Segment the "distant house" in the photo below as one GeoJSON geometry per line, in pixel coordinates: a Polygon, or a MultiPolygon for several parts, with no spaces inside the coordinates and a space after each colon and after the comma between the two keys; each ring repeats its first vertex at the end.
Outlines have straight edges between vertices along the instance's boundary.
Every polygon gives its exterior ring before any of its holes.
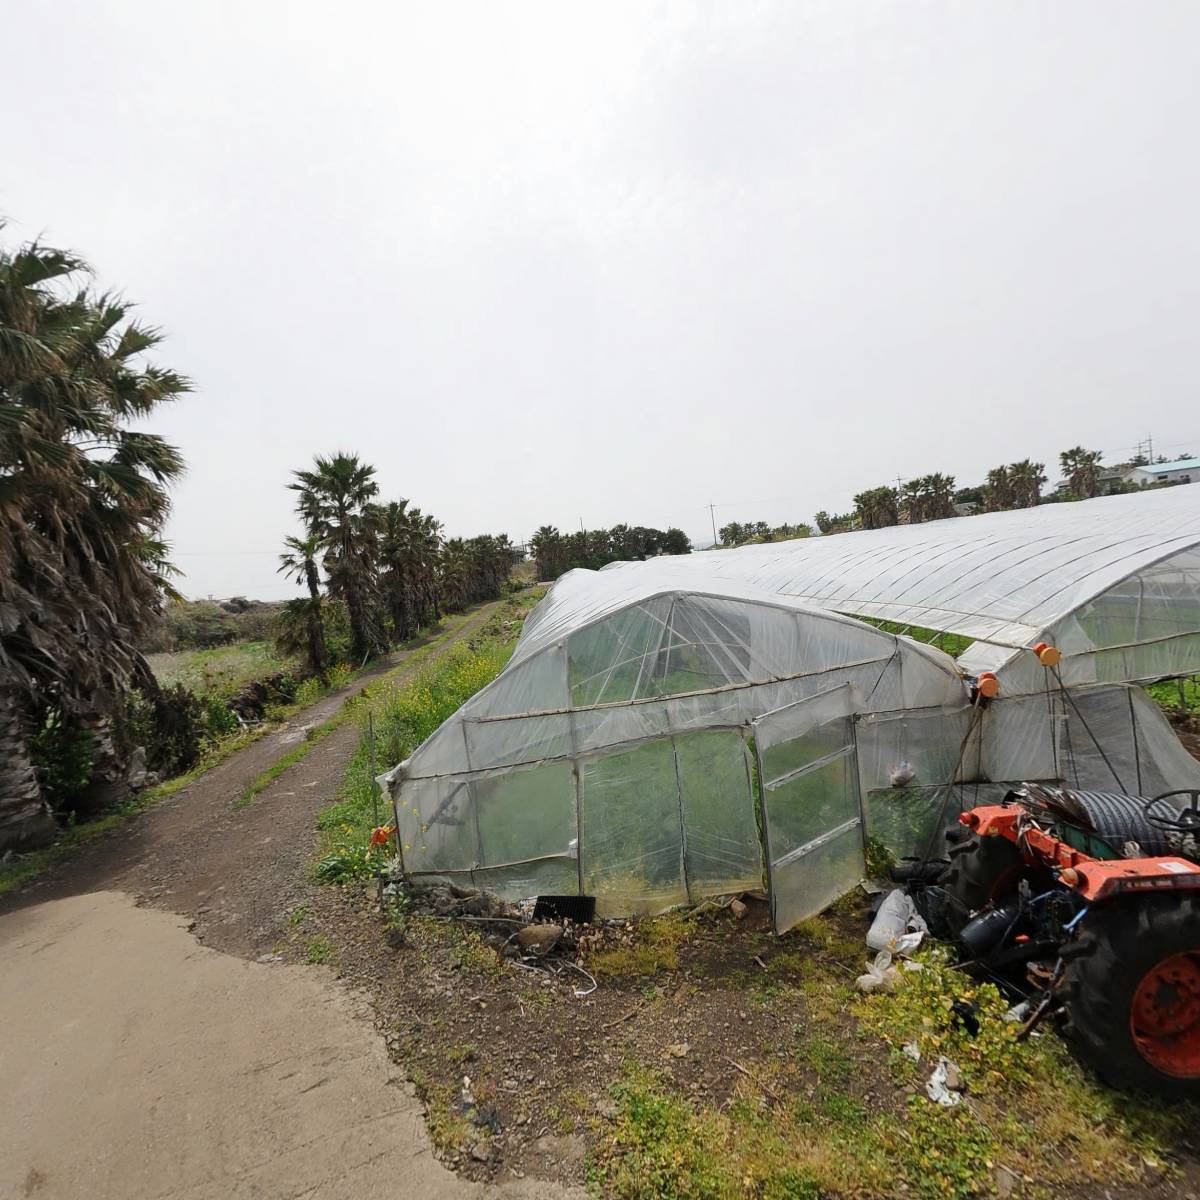
{"type": "MultiPolygon", "coordinates": [[[[1109,495],[1115,490],[1120,491],[1123,483],[1127,481],[1129,469],[1127,463],[1113,467],[1101,466],[1097,468],[1098,495],[1109,495]]],[[[1058,482],[1055,490],[1061,496],[1070,492],[1070,480],[1063,479],[1058,482]]]]}
{"type": "Polygon", "coordinates": [[[1190,458],[1173,462],[1148,464],[1130,467],[1126,469],[1124,476],[1125,482],[1138,484],[1189,483],[1195,479],[1200,480],[1200,458],[1190,458]]]}

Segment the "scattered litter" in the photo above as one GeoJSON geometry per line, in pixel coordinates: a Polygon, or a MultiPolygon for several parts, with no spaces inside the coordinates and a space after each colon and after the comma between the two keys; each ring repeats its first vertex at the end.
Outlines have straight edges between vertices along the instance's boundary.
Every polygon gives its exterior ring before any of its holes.
{"type": "Polygon", "coordinates": [[[582,975],[590,982],[591,986],[585,990],[577,987],[572,990],[575,998],[583,998],[590,995],[597,990],[598,985],[596,979],[588,972],[576,963],[569,960],[565,960],[563,965],[578,972],[582,975]]]}
{"type": "Polygon", "coordinates": [[[898,887],[888,894],[881,903],[866,938],[868,948],[878,951],[888,951],[901,955],[910,954],[919,946],[928,929],[924,920],[918,913],[912,898],[898,887]]]}
{"type": "Polygon", "coordinates": [[[867,964],[867,972],[856,979],[856,985],[861,992],[868,993],[882,991],[890,993],[895,990],[899,977],[899,970],[893,965],[891,952],[881,949],[876,955],[874,960],[867,964]]]}
{"type": "Polygon", "coordinates": [[[859,885],[864,893],[872,896],[881,894],[887,889],[887,884],[878,880],[868,879],[862,879],[859,885]]]}
{"type": "Polygon", "coordinates": [[[903,1044],[902,1048],[902,1052],[914,1062],[919,1062],[921,1058],[921,1052],[917,1043],[914,1039],[903,1044]]]}
{"type": "Polygon", "coordinates": [[[939,1057],[934,1070],[926,1084],[926,1092],[931,1100],[943,1107],[955,1107],[961,1102],[962,1079],[957,1067],[948,1058],[939,1057]]]}
{"type": "Polygon", "coordinates": [[[516,938],[520,946],[539,956],[546,954],[556,946],[564,932],[563,926],[555,924],[528,925],[517,931],[516,938]]]}
{"type": "Polygon", "coordinates": [[[974,1037],[978,1035],[980,1028],[980,1023],[978,1017],[978,1009],[976,1005],[962,1000],[955,1000],[952,1005],[952,1012],[969,1036],[974,1037]]]}
{"type": "Polygon", "coordinates": [[[1014,1005],[1006,1011],[1003,1017],[1004,1021],[1010,1023],[1023,1023],[1029,1015],[1031,1006],[1031,1001],[1025,1000],[1014,1005]]]}

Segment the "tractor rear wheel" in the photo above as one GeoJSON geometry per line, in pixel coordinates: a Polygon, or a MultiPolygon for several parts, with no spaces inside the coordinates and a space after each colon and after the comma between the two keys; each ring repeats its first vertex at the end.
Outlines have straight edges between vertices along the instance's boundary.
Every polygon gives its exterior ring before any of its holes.
{"type": "Polygon", "coordinates": [[[1063,950],[1066,963],[1063,988],[1069,1025],[1067,1035],[1079,1054],[1113,1087],[1139,1089],[1171,1097],[1200,1098],[1200,900],[1191,894],[1110,900],[1084,916],[1077,939],[1063,950]]]}
{"type": "Polygon", "coordinates": [[[963,828],[947,833],[949,864],[938,880],[952,902],[945,914],[955,936],[972,914],[1013,890],[1027,869],[1020,852],[1012,842],[1001,836],[984,837],[963,828]]]}

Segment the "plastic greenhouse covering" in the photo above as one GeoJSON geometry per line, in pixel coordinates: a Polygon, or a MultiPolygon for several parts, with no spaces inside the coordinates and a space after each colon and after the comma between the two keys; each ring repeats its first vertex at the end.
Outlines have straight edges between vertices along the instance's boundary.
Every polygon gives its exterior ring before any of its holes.
{"type": "Polygon", "coordinates": [[[508,667],[381,781],[392,792],[405,870],[472,883],[514,900],[545,893],[594,895],[602,915],[647,913],[743,890],[767,890],[780,931],[825,906],[863,877],[865,847],[873,838],[896,855],[921,853],[966,806],[999,798],[1011,783],[1037,778],[1145,794],[1200,785],[1200,766],[1183,748],[1157,706],[1133,683],[1200,671],[1200,489],[1184,486],[1137,495],[631,563],[564,574],[530,616],[508,667]],[[937,648],[881,630],[862,616],[979,638],[956,662],[937,648]],[[986,669],[999,675],[1000,695],[988,703],[976,699],[971,677],[986,669]],[[1039,640],[1059,646],[1061,667],[1048,671],[1028,649],[1039,640]]]}

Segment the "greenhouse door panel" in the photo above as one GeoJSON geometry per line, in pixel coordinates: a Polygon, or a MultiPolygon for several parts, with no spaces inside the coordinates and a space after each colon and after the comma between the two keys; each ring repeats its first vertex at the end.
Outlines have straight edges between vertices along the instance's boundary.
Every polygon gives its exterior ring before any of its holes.
{"type": "Polygon", "coordinates": [[[851,687],[844,686],[764,715],[753,723],[762,794],[772,917],[777,934],[818,912],[858,883],[864,875],[862,816],[859,801],[852,715],[854,704],[851,687]]]}

